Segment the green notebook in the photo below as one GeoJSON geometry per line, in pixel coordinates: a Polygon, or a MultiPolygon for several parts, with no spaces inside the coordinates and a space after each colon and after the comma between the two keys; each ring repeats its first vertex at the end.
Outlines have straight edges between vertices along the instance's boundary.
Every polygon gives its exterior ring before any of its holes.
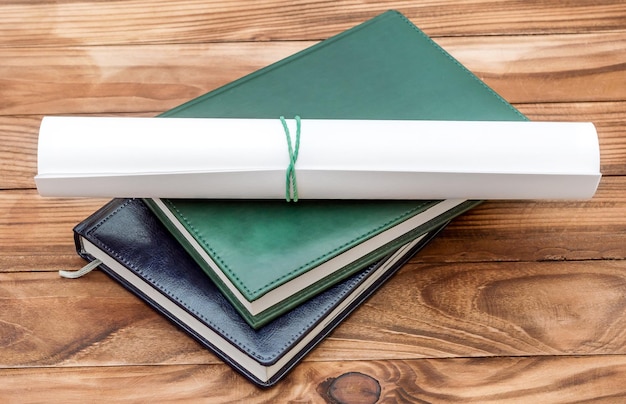
{"type": "MultiPolygon", "coordinates": [[[[257,328],[411,240],[436,227],[476,205],[477,201],[300,201],[296,203],[281,201],[230,201],[154,199],[146,201],[251,326],[257,328]]],[[[398,12],[389,11],[371,20],[193,100],[161,115],[165,117],[208,117],[271,118],[300,116],[304,118],[350,119],[510,120],[526,120],[523,116],[398,12]]]]}

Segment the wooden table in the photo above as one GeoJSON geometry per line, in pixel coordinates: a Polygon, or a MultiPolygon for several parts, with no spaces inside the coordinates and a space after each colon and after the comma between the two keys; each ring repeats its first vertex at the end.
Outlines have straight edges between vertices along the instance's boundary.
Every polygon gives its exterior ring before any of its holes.
{"type": "Polygon", "coordinates": [[[16,402],[221,401],[327,402],[333,393],[337,403],[372,398],[349,382],[359,376],[381,386],[380,402],[568,402],[595,399],[612,403],[626,398],[626,57],[626,5],[623,0],[585,1],[402,1],[374,2],[234,1],[60,0],[53,2],[7,0],[0,7],[0,402],[16,402]],[[105,200],[40,198],[35,189],[37,127],[43,114],[82,114],[152,116],[351,27],[391,7],[399,10],[532,120],[594,121],[600,135],[602,182],[594,199],[580,202],[525,201],[487,202],[458,219],[304,360],[286,379],[270,390],[257,389],[100,271],[76,281],[60,279],[58,269],[78,269],[84,262],[74,252],[71,228],[103,204],[105,200]]]}

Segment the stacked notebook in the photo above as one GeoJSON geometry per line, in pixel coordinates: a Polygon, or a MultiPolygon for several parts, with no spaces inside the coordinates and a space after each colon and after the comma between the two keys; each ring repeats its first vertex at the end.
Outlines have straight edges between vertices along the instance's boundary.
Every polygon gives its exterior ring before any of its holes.
{"type": "MultiPolygon", "coordinates": [[[[452,200],[428,201],[253,201],[146,199],[115,199],[74,228],[77,250],[86,260],[101,264],[101,268],[256,384],[267,387],[275,383],[452,219],[476,205],[478,201],[452,200]]],[[[213,117],[268,118],[291,117],[339,119],[525,120],[523,116],[396,11],[391,11],[160,115],[166,117],[213,117]]]]}

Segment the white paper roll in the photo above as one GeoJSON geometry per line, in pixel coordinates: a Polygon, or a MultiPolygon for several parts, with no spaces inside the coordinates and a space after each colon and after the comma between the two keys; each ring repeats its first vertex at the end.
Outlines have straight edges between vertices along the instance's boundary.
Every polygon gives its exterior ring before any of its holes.
{"type": "MultiPolygon", "coordinates": [[[[601,177],[598,136],[592,123],[538,122],[489,122],[370,120],[342,120],[302,119],[300,147],[295,169],[299,199],[587,199],[594,195],[601,177]]],[[[212,198],[280,199],[286,196],[286,170],[290,162],[285,131],[279,119],[122,118],[117,117],[44,117],[39,134],[37,189],[42,196],[212,198]]],[[[295,142],[296,126],[293,120],[288,120],[292,141],[295,142]]]]}

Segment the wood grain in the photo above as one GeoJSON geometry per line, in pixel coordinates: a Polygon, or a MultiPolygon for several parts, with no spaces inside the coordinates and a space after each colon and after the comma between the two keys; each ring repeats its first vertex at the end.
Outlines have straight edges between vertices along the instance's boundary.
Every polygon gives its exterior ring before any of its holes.
{"type": "Polygon", "coordinates": [[[444,37],[438,41],[445,49],[493,88],[508,101],[513,103],[538,102],[548,102],[623,101],[626,90],[626,61],[623,56],[626,52],[626,40],[616,38],[626,33],[626,32],[613,34],[590,34],[582,36],[572,35],[528,36],[507,37],[506,42],[496,38],[467,37],[450,39],[444,37]],[[622,43],[616,45],[616,40],[622,43]]]}
{"type": "MultiPolygon", "coordinates": [[[[626,260],[614,261],[597,261],[529,263],[487,263],[411,264],[406,266],[307,357],[306,361],[400,360],[423,358],[626,354],[626,260]]],[[[0,273],[0,323],[2,331],[0,357],[0,367],[95,366],[194,363],[217,363],[216,358],[134,296],[99,271],[78,280],[61,279],[56,273],[0,273]]]]}
{"type": "MultiPolygon", "coordinates": [[[[122,113],[164,111],[314,44],[314,42],[271,42],[267,43],[228,43],[134,46],[101,46],[62,48],[0,48],[0,83],[5,95],[0,100],[0,115],[22,115],[36,111],[41,114],[122,113]]],[[[436,41],[511,103],[621,101],[626,98],[626,63],[622,56],[626,51],[626,31],[598,34],[521,36],[461,38],[441,38],[436,41]]]]}
{"type": "Polygon", "coordinates": [[[118,403],[128,403],[152,401],[167,402],[203,401],[210,402],[240,402],[253,403],[284,402],[329,403],[322,398],[325,381],[351,371],[363,373],[376,379],[381,385],[382,394],[379,402],[459,403],[525,403],[531,401],[546,403],[573,403],[577,402],[614,403],[623,401],[626,397],[622,376],[626,373],[626,355],[552,358],[531,358],[429,359],[398,361],[306,362],[297,367],[282,383],[280,388],[260,389],[253,386],[224,365],[202,365],[186,364],[155,366],[139,366],[76,368],[0,369],[0,394],[7,403],[27,403],[50,402],[51,397],[63,399],[67,402],[82,402],[86,397],[103,398],[118,403]],[[24,387],[24,380],[30,381],[29,388],[24,387]]]}
{"type": "Polygon", "coordinates": [[[70,199],[54,198],[44,199],[38,196],[35,191],[24,191],[22,192],[0,192],[0,255],[0,272],[24,270],[30,271],[67,269],[69,265],[80,268],[84,264],[81,259],[77,259],[73,241],[72,228],[91,213],[104,204],[107,200],[83,199],[70,199]]]}
{"type": "Polygon", "coordinates": [[[96,272],[76,282],[61,278],[55,273],[44,273],[0,274],[0,327],[2,331],[0,339],[0,368],[55,366],[69,367],[80,366],[103,366],[172,363],[219,363],[217,358],[130,293],[102,273],[96,272]]]}
{"type": "Polygon", "coordinates": [[[0,86],[7,95],[0,100],[0,115],[29,114],[36,110],[40,115],[58,114],[142,112],[149,111],[164,111],[298,51],[313,43],[287,42],[260,44],[253,43],[160,45],[150,46],[117,46],[57,48],[0,48],[0,86]]]}
{"type": "Polygon", "coordinates": [[[511,1],[476,0],[459,2],[450,0],[421,2],[407,1],[367,2],[352,0],[333,1],[278,1],[266,0],[250,2],[185,0],[174,2],[168,1],[122,0],[112,1],[90,0],[85,1],[63,0],[52,2],[9,0],[0,5],[3,22],[0,26],[0,37],[5,46],[54,46],[130,44],[144,44],[296,40],[314,40],[323,39],[345,30],[389,9],[396,9],[402,12],[431,36],[456,36],[576,33],[621,30],[626,19],[626,10],[620,0],[595,1],[591,4],[584,2],[563,2],[556,0],[529,3],[521,0],[511,1]]]}
{"type": "Polygon", "coordinates": [[[330,397],[357,397],[352,387],[336,383],[358,373],[380,387],[380,402],[610,402],[626,401],[626,137],[626,8],[621,0],[577,1],[409,0],[381,2],[352,0],[322,1],[113,0],[7,1],[0,3],[0,285],[0,395],[3,403],[108,401],[113,402],[331,402],[330,397]],[[99,270],[79,280],[60,279],[55,271],[79,268],[85,262],[75,254],[71,228],[107,201],[103,200],[40,198],[34,189],[37,130],[43,114],[131,115],[152,116],[343,31],[389,8],[398,9],[532,120],[595,122],[599,135],[603,178],[597,195],[589,201],[488,201],[455,220],[428,246],[316,348],[276,388],[260,390],[99,270]],[[340,385],[336,396],[327,389],[340,385]]]}
{"type": "Polygon", "coordinates": [[[538,263],[481,263],[409,264],[332,335],[339,347],[334,353],[335,358],[341,352],[350,351],[351,357],[375,359],[399,359],[399,355],[406,357],[507,356],[626,353],[626,317],[623,313],[626,306],[625,262],[622,260],[538,263]]]}
{"type": "Polygon", "coordinates": [[[33,176],[37,173],[37,140],[39,125],[42,118],[38,116],[22,117],[0,117],[0,189],[32,188],[34,184],[33,176]]]}
{"type": "Polygon", "coordinates": [[[626,224],[623,219],[625,215],[623,202],[603,200],[610,192],[616,196],[624,194],[625,184],[620,176],[615,182],[610,178],[603,179],[596,199],[589,202],[564,202],[530,201],[522,202],[492,201],[486,202],[469,212],[454,220],[430,245],[414,258],[414,262],[469,262],[595,260],[623,260],[626,253],[626,224]]]}

